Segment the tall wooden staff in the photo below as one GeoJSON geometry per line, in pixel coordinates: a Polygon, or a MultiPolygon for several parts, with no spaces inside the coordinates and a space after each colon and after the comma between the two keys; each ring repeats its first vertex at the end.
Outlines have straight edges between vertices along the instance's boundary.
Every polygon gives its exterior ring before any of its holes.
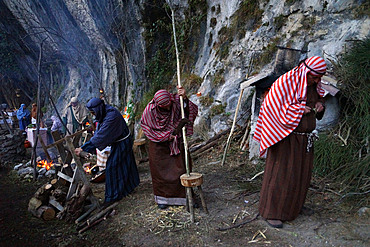
{"type": "MultiPolygon", "coordinates": [[[[176,34],[175,25],[174,12],[172,8],[171,7],[172,15],[172,21],[174,40],[176,53],[177,67],[177,76],[178,86],[181,87],[180,69],[179,54],[177,46],[176,34]]],[[[188,156],[188,147],[186,135],[186,129],[185,125],[182,129],[182,134],[184,143],[185,155],[185,159],[186,171],[187,175],[190,175],[189,161],[188,156]]],[[[183,96],[180,96],[181,114],[182,118],[185,118],[185,116],[183,96]]]]}
{"type": "MultiPolygon", "coordinates": [[[[191,178],[190,170],[189,166],[188,147],[186,135],[186,128],[185,125],[182,129],[182,133],[184,144],[185,154],[185,158],[186,174],[181,175],[180,178],[182,184],[184,187],[183,181],[187,178],[191,178]]],[[[181,87],[180,72],[179,52],[178,52],[176,36],[175,23],[174,15],[174,11],[171,7],[172,15],[172,21],[174,40],[176,53],[177,65],[177,72],[178,86],[181,87]]],[[[194,211],[193,202],[192,191],[192,187],[186,186],[186,195],[190,214],[190,218],[191,222],[194,222],[194,211]]],[[[185,118],[184,105],[183,98],[184,97],[180,96],[181,114],[182,118],[185,118]]]]}

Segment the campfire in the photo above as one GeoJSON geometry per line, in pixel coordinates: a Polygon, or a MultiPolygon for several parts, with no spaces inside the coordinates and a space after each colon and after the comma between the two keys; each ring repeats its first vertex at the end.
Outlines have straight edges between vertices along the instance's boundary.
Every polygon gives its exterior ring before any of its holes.
{"type": "Polygon", "coordinates": [[[49,170],[54,166],[53,162],[51,161],[50,163],[45,160],[42,160],[37,163],[37,167],[44,168],[48,171],[49,170]]]}

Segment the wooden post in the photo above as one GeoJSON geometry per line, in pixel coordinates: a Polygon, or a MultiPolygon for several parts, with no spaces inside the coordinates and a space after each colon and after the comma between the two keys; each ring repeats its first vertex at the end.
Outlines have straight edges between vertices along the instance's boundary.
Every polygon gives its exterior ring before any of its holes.
{"type": "MultiPolygon", "coordinates": [[[[63,166],[65,164],[66,156],[66,152],[62,144],[63,143],[59,143],[55,145],[57,146],[56,147],[60,155],[62,162],[63,166]]],[[[59,140],[61,139],[61,137],[59,131],[52,131],[51,134],[53,138],[54,142],[54,143],[59,140]]]]}
{"type": "Polygon", "coordinates": [[[229,147],[231,139],[231,137],[233,133],[235,126],[238,112],[242,97],[244,90],[243,88],[240,92],[240,93],[237,105],[235,112],[233,123],[231,128],[230,132],[226,145],[224,152],[223,157],[221,164],[221,166],[223,166],[225,162],[226,158],[227,151],[229,147]]]}
{"type": "Polygon", "coordinates": [[[11,129],[6,120],[5,114],[4,114],[2,109],[0,109],[1,114],[5,125],[10,134],[14,134],[13,133],[11,129]]]}
{"type": "MultiPolygon", "coordinates": [[[[78,172],[79,177],[83,182],[84,184],[89,185],[90,188],[90,182],[89,182],[84,172],[83,167],[83,166],[80,159],[75,153],[75,148],[71,139],[71,138],[66,137],[66,143],[68,148],[76,163],[76,172],[78,172]]],[[[96,205],[100,205],[98,200],[95,196],[91,196],[90,199],[92,203],[96,205]]],[[[97,207],[100,208],[100,206],[97,207]]]]}
{"type": "MultiPolygon", "coordinates": [[[[237,105],[235,112],[233,123],[230,132],[226,145],[224,152],[223,157],[221,164],[221,166],[223,166],[225,162],[226,158],[227,151],[229,147],[231,139],[231,137],[233,133],[236,122],[237,115],[241,101],[242,96],[244,91],[244,88],[242,88],[240,93],[237,105]]],[[[246,80],[248,80],[251,70],[253,62],[253,55],[252,57],[249,64],[248,72],[246,78],[246,80]]]]}
{"type": "MultiPolygon", "coordinates": [[[[181,87],[180,66],[179,58],[179,54],[177,46],[176,33],[175,25],[174,12],[172,8],[171,7],[172,13],[172,23],[173,31],[175,46],[176,53],[177,67],[177,78],[178,86],[181,87]]],[[[185,125],[182,129],[182,134],[184,143],[185,157],[185,161],[186,173],[189,177],[190,174],[189,161],[188,151],[188,147],[186,135],[186,129],[185,125]]],[[[186,187],[186,194],[187,196],[190,209],[191,218],[191,222],[194,222],[194,212],[193,207],[192,192],[190,187],[186,187]]],[[[184,105],[183,98],[184,97],[180,96],[181,114],[182,118],[185,118],[184,105]]]]}

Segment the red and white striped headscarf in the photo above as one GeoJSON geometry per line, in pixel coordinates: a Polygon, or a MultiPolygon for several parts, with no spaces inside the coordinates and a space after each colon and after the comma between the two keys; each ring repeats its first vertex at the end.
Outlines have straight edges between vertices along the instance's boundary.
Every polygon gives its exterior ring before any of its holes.
{"type": "MultiPolygon", "coordinates": [[[[260,156],[264,155],[267,148],[275,144],[290,134],[298,125],[302,117],[306,105],[307,73],[317,76],[326,74],[326,64],[323,58],[316,56],[314,56],[307,59],[297,66],[280,77],[275,81],[263,102],[259,115],[254,136],[254,140],[260,142],[260,156]]],[[[324,95],[324,91],[320,81],[317,86],[317,92],[322,98],[324,95]]]]}
{"type": "MultiPolygon", "coordinates": [[[[175,129],[179,123],[181,119],[181,108],[179,99],[179,95],[175,94],[171,94],[165,90],[158,90],[155,95],[153,99],[146,107],[142,115],[141,122],[141,126],[145,135],[147,136],[147,138],[154,142],[160,142],[169,141],[170,136],[175,129]],[[172,105],[170,111],[165,111],[160,109],[160,107],[165,107],[169,105],[172,105]]],[[[198,107],[193,103],[189,99],[189,120],[193,123],[198,113],[198,107]]],[[[177,135],[170,143],[170,147],[171,155],[176,155],[180,153],[178,146],[177,135]]],[[[186,130],[188,136],[193,134],[193,124],[188,124],[186,130]]]]}

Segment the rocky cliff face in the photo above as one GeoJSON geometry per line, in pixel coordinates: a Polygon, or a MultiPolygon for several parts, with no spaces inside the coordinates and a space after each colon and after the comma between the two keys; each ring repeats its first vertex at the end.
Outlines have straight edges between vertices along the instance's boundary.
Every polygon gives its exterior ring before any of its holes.
{"type": "MultiPolygon", "coordinates": [[[[42,80],[53,87],[52,92],[58,100],[58,107],[62,112],[72,96],[78,96],[82,102],[99,95],[99,88],[104,88],[108,102],[121,108],[130,100],[137,102],[143,101],[144,92],[151,88],[156,76],[163,75],[155,72],[165,66],[167,54],[153,64],[154,58],[158,58],[158,53],[171,50],[170,6],[176,10],[176,20],[181,23],[178,38],[184,40],[184,47],[181,54],[183,78],[190,74],[199,77],[198,83],[194,85],[192,93],[200,91],[203,97],[190,96],[200,107],[200,116],[196,123],[199,130],[205,130],[210,135],[226,128],[233,116],[240,92],[240,84],[246,77],[249,71],[254,74],[273,69],[277,49],[276,45],[307,51],[300,54],[300,58],[307,56],[318,55],[324,57],[330,65],[353,41],[368,37],[370,24],[368,13],[369,7],[368,0],[309,0],[305,1],[293,0],[262,0],[258,1],[240,0],[192,0],[185,1],[143,0],[139,1],[129,0],[57,0],[53,1],[41,0],[20,1],[10,0],[0,0],[1,13],[0,30],[17,44],[12,46],[16,61],[22,72],[13,80],[26,80],[36,86],[37,81],[37,63],[42,43],[42,80]],[[191,24],[191,28],[181,30],[190,18],[195,16],[194,12],[201,12],[191,24]],[[184,30],[188,33],[180,33],[184,30]]],[[[248,110],[252,88],[244,91],[242,111],[248,110]]],[[[175,76],[176,68],[174,62],[165,68],[170,77],[175,76]]],[[[166,77],[160,77],[167,84],[176,84],[166,77]]]]}
{"type": "Polygon", "coordinates": [[[35,87],[38,79],[38,72],[37,68],[41,44],[42,46],[42,56],[41,65],[42,81],[51,86],[53,95],[57,97],[59,109],[63,111],[72,96],[78,96],[81,101],[85,101],[95,96],[99,96],[99,88],[104,88],[107,100],[113,105],[122,106],[122,101],[131,96],[129,82],[138,81],[145,81],[144,72],[144,53],[141,35],[142,28],[139,23],[140,17],[137,6],[131,1],[68,1],[58,1],[37,0],[25,1],[1,0],[1,31],[10,36],[12,41],[16,41],[18,45],[13,47],[16,59],[22,71],[22,76],[15,77],[18,81],[27,78],[35,87]],[[16,23],[16,30],[12,27],[16,23]]]}

